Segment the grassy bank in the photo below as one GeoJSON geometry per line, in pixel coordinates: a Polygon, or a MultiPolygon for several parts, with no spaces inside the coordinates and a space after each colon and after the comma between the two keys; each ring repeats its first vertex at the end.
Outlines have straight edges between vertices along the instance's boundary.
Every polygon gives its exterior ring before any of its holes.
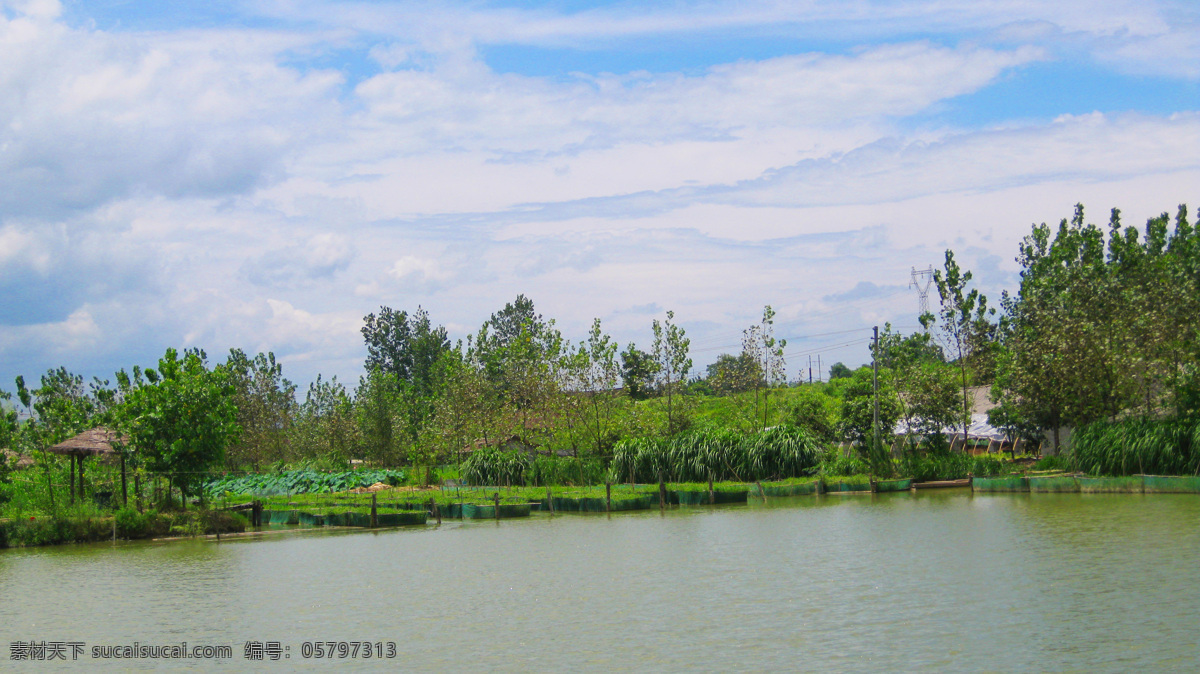
{"type": "Polygon", "coordinates": [[[239,514],[205,509],[180,512],[162,513],[153,510],[140,513],[132,509],[122,509],[108,516],[75,516],[67,515],[40,517],[34,516],[0,521],[0,548],[94,542],[117,539],[131,540],[175,536],[193,536],[244,531],[250,523],[239,514]]]}

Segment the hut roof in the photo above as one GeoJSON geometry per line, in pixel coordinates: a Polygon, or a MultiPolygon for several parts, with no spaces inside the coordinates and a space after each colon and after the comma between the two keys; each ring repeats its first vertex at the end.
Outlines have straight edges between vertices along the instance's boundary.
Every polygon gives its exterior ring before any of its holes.
{"type": "Polygon", "coordinates": [[[124,444],[129,442],[128,436],[119,434],[103,427],[97,427],[84,432],[72,438],[48,448],[47,451],[58,454],[83,456],[104,455],[112,455],[118,453],[111,444],[117,442],[124,444]]]}
{"type": "Polygon", "coordinates": [[[29,456],[20,454],[10,449],[4,449],[0,451],[0,459],[11,463],[13,468],[18,469],[24,469],[34,464],[34,459],[29,456]]]}

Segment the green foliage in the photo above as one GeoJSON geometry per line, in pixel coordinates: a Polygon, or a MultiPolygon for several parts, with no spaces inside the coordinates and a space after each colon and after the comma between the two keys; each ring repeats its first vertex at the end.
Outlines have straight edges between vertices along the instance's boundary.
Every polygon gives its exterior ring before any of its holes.
{"type": "Polygon", "coordinates": [[[481,447],[474,450],[461,466],[462,477],[470,485],[523,485],[526,481],[526,475],[531,470],[533,461],[527,452],[520,450],[505,450],[493,447],[481,447]]]}
{"type": "Polygon", "coordinates": [[[149,537],[154,534],[154,524],[160,519],[156,510],[150,510],[140,513],[135,508],[123,508],[114,514],[118,536],[127,539],[137,539],[149,537]]]}
{"type": "Polygon", "coordinates": [[[962,479],[972,475],[986,477],[1009,474],[1015,472],[1010,464],[1001,457],[992,455],[981,455],[975,456],[960,452],[954,452],[941,455],[930,454],[924,455],[909,453],[900,460],[898,468],[900,473],[917,481],[945,480],[962,479]]]}
{"type": "Polygon", "coordinates": [[[239,475],[231,475],[209,480],[203,486],[204,491],[213,499],[226,494],[268,496],[272,495],[341,492],[380,483],[396,486],[404,483],[406,475],[402,470],[381,470],[338,471],[333,473],[311,470],[298,470],[274,473],[239,475]]]}
{"type": "Polygon", "coordinates": [[[789,418],[791,423],[810,432],[817,440],[824,442],[831,442],[836,439],[839,414],[840,401],[825,393],[824,389],[813,385],[802,385],[792,390],[793,394],[788,411],[789,418]]]}
{"type": "Polygon", "coordinates": [[[134,539],[173,535],[198,535],[244,531],[247,525],[246,519],[234,513],[201,509],[195,509],[187,512],[161,513],[151,510],[140,514],[134,509],[121,509],[111,516],[90,512],[85,508],[78,508],[58,516],[23,516],[0,522],[0,547],[34,546],[103,541],[113,539],[114,524],[118,538],[134,539]]]}
{"type": "Polygon", "coordinates": [[[315,382],[310,383],[304,402],[300,405],[292,422],[289,439],[294,454],[304,460],[323,462],[327,468],[343,469],[349,466],[350,459],[359,446],[360,430],[355,416],[354,401],[343,385],[338,382],[336,376],[326,382],[319,374],[315,382]]]}
{"type": "Polygon", "coordinates": [[[433,374],[435,363],[450,347],[445,327],[433,326],[426,311],[420,306],[410,318],[406,311],[395,311],[383,305],[378,316],[373,313],[364,317],[364,326],[361,330],[368,352],[365,368],[369,371],[377,369],[411,385],[418,395],[430,395],[435,387],[433,374]]]}
{"type": "Polygon", "coordinates": [[[842,362],[835,362],[830,368],[830,380],[836,379],[853,377],[853,371],[842,362]]]}
{"type": "Polygon", "coordinates": [[[1032,465],[1032,469],[1036,471],[1049,471],[1053,470],[1060,471],[1067,471],[1070,467],[1068,457],[1060,454],[1058,455],[1047,455],[1040,458],[1032,465]]]}
{"type": "Polygon", "coordinates": [[[775,426],[756,433],[746,434],[727,429],[706,428],[679,434],[668,440],[653,438],[639,438],[621,441],[614,448],[614,455],[610,470],[610,479],[614,481],[655,482],[663,481],[686,482],[701,482],[709,480],[767,480],[809,475],[818,463],[819,445],[805,430],[792,426],[775,426]]]}
{"type": "Polygon", "coordinates": [[[1072,439],[1069,455],[1070,465],[1075,469],[1093,475],[1123,476],[1137,474],[1176,475],[1200,475],[1200,419],[1160,419],[1130,418],[1114,422],[1098,421],[1077,430],[1072,439]]]}
{"type": "Polygon", "coordinates": [[[818,471],[822,476],[844,476],[865,474],[869,473],[869,468],[863,460],[856,456],[843,454],[839,449],[834,448],[825,452],[821,458],[818,471]]]}
{"type": "Polygon", "coordinates": [[[207,471],[222,461],[226,447],[239,433],[229,376],[223,368],[207,369],[202,352],[188,350],[181,360],[174,349],[168,349],[159,362],[157,371],[147,370],[148,380],[130,392],[125,402],[126,427],[140,462],[150,471],[171,474],[185,495],[197,493],[207,471]]]}
{"type": "Polygon", "coordinates": [[[652,354],[656,363],[657,387],[660,395],[666,395],[667,425],[666,431],[668,435],[681,431],[688,425],[685,414],[675,403],[675,399],[692,366],[692,361],[689,355],[690,339],[686,337],[686,331],[674,322],[674,311],[667,310],[665,322],[660,323],[656,318],[652,323],[652,331],[654,336],[652,354]]]}
{"type": "Polygon", "coordinates": [[[601,460],[594,458],[579,459],[572,457],[546,456],[539,455],[533,460],[525,477],[527,482],[531,486],[564,485],[592,485],[604,482],[606,471],[605,465],[601,460]]]}
{"type": "MultiPolygon", "coordinates": [[[[853,443],[866,447],[871,443],[872,433],[874,392],[872,382],[872,372],[870,368],[864,367],[856,371],[843,387],[840,430],[843,437],[853,443]]],[[[889,439],[902,412],[890,371],[882,368],[879,374],[879,424],[884,446],[890,444],[889,439]]]]}
{"type": "Polygon", "coordinates": [[[940,310],[937,316],[930,314],[921,317],[922,324],[927,328],[936,325],[946,352],[957,365],[960,375],[961,388],[960,411],[965,434],[971,412],[967,389],[969,384],[968,371],[970,361],[979,353],[992,353],[988,344],[994,341],[995,329],[988,318],[995,314],[995,308],[988,309],[986,297],[976,289],[967,290],[967,286],[973,278],[972,272],[962,270],[957,263],[952,250],[946,250],[944,269],[935,270],[933,279],[940,298],[940,310]]]}
{"type": "Polygon", "coordinates": [[[112,520],[99,518],[28,517],[15,519],[0,524],[0,539],[5,547],[53,545],[72,542],[86,542],[112,539],[112,520]]]}
{"type": "Polygon", "coordinates": [[[1167,212],[1147,221],[1144,232],[1122,225],[1118,209],[1112,209],[1107,230],[1085,221],[1083,205],[1077,205],[1071,219],[1063,218],[1056,231],[1045,224],[1037,225],[1022,242],[1017,260],[1022,268],[1020,293],[1003,298],[1005,314],[1001,332],[1005,347],[998,364],[998,383],[1003,398],[1025,419],[1043,428],[1080,427],[1139,408],[1148,417],[1171,411],[1177,418],[1189,415],[1189,374],[1200,360],[1195,336],[1200,328],[1200,234],[1188,220],[1186,206],[1179,207],[1173,229],[1167,212]]]}
{"type": "Polygon", "coordinates": [[[234,391],[234,402],[237,411],[236,418],[241,431],[237,439],[226,449],[226,466],[233,471],[247,465],[257,466],[288,460],[289,430],[296,413],[295,385],[282,376],[282,365],[276,362],[274,353],[260,353],[251,358],[240,349],[231,349],[224,367],[234,391]]]}
{"type": "Polygon", "coordinates": [[[706,371],[708,384],[713,394],[723,396],[751,390],[763,379],[761,367],[757,359],[750,353],[744,351],[738,355],[722,354],[718,355],[714,363],[708,365],[706,371]]]}

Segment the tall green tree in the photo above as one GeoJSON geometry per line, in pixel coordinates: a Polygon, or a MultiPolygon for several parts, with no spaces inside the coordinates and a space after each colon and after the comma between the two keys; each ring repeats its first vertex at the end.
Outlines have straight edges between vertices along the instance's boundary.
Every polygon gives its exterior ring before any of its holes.
{"type": "Polygon", "coordinates": [[[1122,224],[1119,210],[1112,209],[1107,229],[1085,222],[1083,205],[1076,205],[1073,217],[1061,221],[1056,231],[1041,223],[1023,240],[1017,260],[1022,268],[1020,292],[1004,298],[1000,335],[1004,344],[994,390],[1010,421],[1055,430],[1064,425],[1078,426],[1135,412],[1151,417],[1170,410],[1184,415],[1197,356],[1197,337],[1200,332],[1200,249],[1195,228],[1188,222],[1186,206],[1179,206],[1173,229],[1168,213],[1149,219],[1143,231],[1122,224]]]}
{"type": "Polygon", "coordinates": [[[735,356],[730,354],[720,354],[706,369],[707,380],[712,391],[715,395],[724,396],[753,390],[763,379],[761,366],[754,354],[743,352],[735,356]]]}
{"type": "Polygon", "coordinates": [[[349,467],[350,458],[360,446],[360,430],[355,416],[354,401],[336,376],[326,381],[319,374],[317,379],[310,383],[303,402],[298,406],[290,437],[297,456],[310,459],[326,459],[331,463],[344,469],[349,467]]]}
{"type": "Polygon", "coordinates": [[[612,418],[617,400],[617,388],[621,380],[621,369],[618,362],[618,343],[603,331],[600,319],[596,318],[593,322],[586,341],[581,342],[571,356],[570,368],[577,392],[586,398],[586,433],[591,440],[597,454],[606,454],[615,440],[611,434],[612,418]]]}
{"type": "Polygon", "coordinates": [[[946,250],[944,268],[934,271],[934,283],[939,293],[940,307],[939,315],[927,314],[919,319],[926,328],[936,325],[942,337],[944,348],[958,367],[960,374],[962,401],[960,422],[965,438],[968,433],[972,406],[969,398],[968,361],[980,343],[979,332],[989,324],[988,318],[996,311],[987,307],[987,299],[976,289],[966,289],[973,276],[971,272],[962,270],[954,259],[953,251],[946,250]]]}
{"type": "MultiPolygon", "coordinates": [[[[842,401],[840,411],[840,431],[843,438],[858,446],[864,459],[871,460],[870,447],[874,424],[873,408],[874,404],[874,389],[872,383],[872,369],[865,366],[854,372],[842,389],[842,401]]],[[[883,436],[890,437],[901,415],[900,405],[895,390],[891,371],[881,367],[878,380],[879,398],[879,425],[883,436]]]]}
{"type": "Polygon", "coordinates": [[[645,400],[652,395],[658,368],[658,364],[652,354],[637,348],[635,344],[630,343],[621,354],[621,373],[623,385],[626,393],[631,400],[645,400]]]}
{"type": "Polygon", "coordinates": [[[945,363],[942,350],[927,332],[918,332],[905,336],[895,332],[890,324],[886,324],[879,337],[880,364],[890,372],[901,415],[907,428],[906,441],[916,434],[931,440],[934,446],[945,444],[940,439],[945,429],[957,425],[960,421],[962,410],[958,377],[955,368],[945,363]]]}
{"type": "Polygon", "coordinates": [[[185,497],[198,494],[209,470],[222,462],[227,446],[236,439],[240,430],[236,421],[237,410],[233,400],[234,389],[228,372],[222,366],[209,370],[203,350],[186,350],[182,357],[169,347],[155,369],[145,369],[146,381],[129,392],[123,404],[124,427],[148,470],[169,475],[185,497]]]}
{"type": "Polygon", "coordinates": [[[667,311],[665,321],[654,320],[652,324],[653,339],[653,354],[657,367],[658,387],[660,394],[666,396],[667,434],[671,434],[684,429],[686,417],[674,402],[692,366],[692,361],[689,355],[690,339],[686,337],[686,331],[674,322],[674,311],[667,311]]]}
{"type": "Polygon", "coordinates": [[[777,340],[774,336],[774,311],[770,305],[765,305],[760,323],[749,327],[743,333],[743,357],[754,361],[762,377],[755,379],[753,389],[755,393],[755,417],[761,427],[766,427],[769,410],[769,395],[773,387],[783,384],[786,380],[784,351],[787,340],[777,340]],[[760,392],[762,400],[762,411],[759,415],[760,399],[760,392]]]}
{"type": "Polygon", "coordinates": [[[234,403],[237,409],[237,421],[241,431],[237,440],[226,449],[226,466],[234,470],[250,466],[259,471],[263,464],[282,462],[290,458],[288,449],[292,423],[296,414],[295,385],[283,377],[281,364],[277,363],[273,353],[259,353],[251,359],[243,350],[231,349],[224,366],[234,390],[234,403]]]}
{"type": "Polygon", "coordinates": [[[410,316],[406,311],[398,311],[382,306],[378,316],[373,313],[365,316],[362,331],[368,352],[365,368],[369,371],[377,369],[411,385],[418,395],[428,395],[436,385],[432,380],[434,364],[450,347],[445,327],[433,325],[426,311],[420,307],[410,316]]]}

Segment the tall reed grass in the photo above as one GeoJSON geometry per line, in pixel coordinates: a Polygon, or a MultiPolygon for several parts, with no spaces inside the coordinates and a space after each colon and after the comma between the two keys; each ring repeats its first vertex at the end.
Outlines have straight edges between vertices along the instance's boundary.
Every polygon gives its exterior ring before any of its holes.
{"type": "Polygon", "coordinates": [[[609,474],[610,480],[617,482],[697,482],[729,480],[740,481],[768,480],[809,475],[814,471],[820,459],[820,444],[803,429],[793,426],[775,426],[756,433],[746,434],[719,428],[704,428],[683,433],[668,439],[640,438],[621,441],[615,447],[609,474]]]}
{"type": "Polygon", "coordinates": [[[1105,475],[1120,476],[1136,474],[1180,475],[1200,475],[1200,419],[1165,419],[1131,418],[1114,422],[1098,421],[1078,429],[1072,438],[1068,462],[1073,469],[1093,475],[1105,475]]]}

